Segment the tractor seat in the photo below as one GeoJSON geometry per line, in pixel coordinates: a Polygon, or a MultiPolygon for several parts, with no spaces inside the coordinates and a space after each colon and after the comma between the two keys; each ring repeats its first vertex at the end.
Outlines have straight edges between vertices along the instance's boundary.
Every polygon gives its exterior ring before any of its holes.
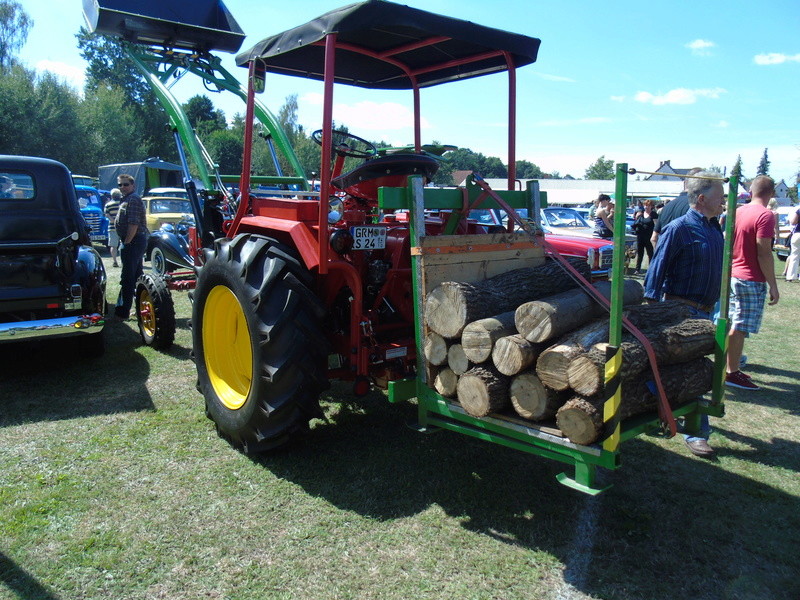
{"type": "Polygon", "coordinates": [[[343,191],[363,197],[377,197],[377,188],[382,186],[399,187],[405,186],[407,177],[413,175],[422,175],[429,179],[437,172],[440,164],[439,160],[423,154],[409,153],[405,154],[394,154],[383,156],[368,160],[350,171],[331,180],[331,185],[343,191]]]}

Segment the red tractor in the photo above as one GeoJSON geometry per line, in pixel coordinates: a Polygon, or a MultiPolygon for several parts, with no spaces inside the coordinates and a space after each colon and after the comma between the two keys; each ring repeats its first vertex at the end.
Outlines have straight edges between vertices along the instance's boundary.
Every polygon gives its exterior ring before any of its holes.
{"type": "MultiPolygon", "coordinates": [[[[185,172],[197,226],[188,243],[197,267],[193,296],[192,333],[199,389],[205,398],[207,412],[223,437],[248,453],[274,448],[308,427],[309,420],[321,415],[318,398],[333,377],[353,381],[355,395],[365,395],[373,383],[385,389],[389,382],[415,376],[417,365],[409,212],[379,208],[379,189],[406,186],[411,175],[428,182],[439,166],[444,148],[421,145],[420,88],[501,72],[509,74],[509,190],[514,183],[515,69],[535,61],[540,40],[392,3],[373,0],[335,10],[294,29],[266,38],[237,56],[237,64],[248,68],[243,171],[236,184],[243,193],[219,210],[219,194],[197,194],[185,172]],[[267,72],[322,80],[324,89],[322,128],[311,136],[321,147],[320,190],[272,193],[252,188],[251,165],[255,117],[261,118],[255,94],[264,89],[267,72]],[[346,84],[372,89],[411,90],[414,108],[414,145],[406,149],[378,151],[370,142],[332,127],[333,84],[346,84]],[[344,169],[347,157],[361,160],[354,168],[344,169]]],[[[130,43],[163,45],[160,61],[189,49],[183,65],[215,48],[232,51],[243,36],[220,0],[199,2],[193,13],[171,23],[174,16],[161,14],[165,3],[145,2],[133,12],[105,1],[83,7],[95,31],[117,35],[130,43]],[[219,37],[208,36],[217,27],[219,37]]],[[[158,309],[171,307],[164,284],[146,275],[137,295],[143,339],[155,345],[171,344],[174,319],[164,310],[167,326],[161,326],[158,309]]],[[[424,235],[486,233],[487,227],[467,218],[469,210],[426,210],[424,235]]],[[[192,142],[163,98],[173,123],[186,171],[182,147],[192,142]]],[[[148,78],[160,97],[167,96],[154,70],[148,78]]],[[[137,52],[129,53],[139,65],[153,59],[137,52]]]]}

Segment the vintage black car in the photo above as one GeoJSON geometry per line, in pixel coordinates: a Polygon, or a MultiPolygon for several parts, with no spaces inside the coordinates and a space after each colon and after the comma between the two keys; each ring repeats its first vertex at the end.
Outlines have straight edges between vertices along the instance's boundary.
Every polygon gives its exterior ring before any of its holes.
{"type": "Polygon", "coordinates": [[[92,247],[87,225],[81,214],[75,189],[69,170],[59,162],[42,158],[0,155],[0,232],[0,343],[42,338],[74,336],[87,354],[98,355],[104,350],[103,334],[105,307],[106,273],[100,256],[92,247]]]}

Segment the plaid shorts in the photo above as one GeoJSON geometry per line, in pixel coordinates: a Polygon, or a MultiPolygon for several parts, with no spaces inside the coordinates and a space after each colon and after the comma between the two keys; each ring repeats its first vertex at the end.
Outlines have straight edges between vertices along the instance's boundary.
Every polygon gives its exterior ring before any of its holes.
{"type": "Polygon", "coordinates": [[[744,280],[733,277],[731,283],[729,315],[730,323],[730,328],[746,333],[758,333],[762,319],[764,306],[767,294],[767,283],[744,280]]]}

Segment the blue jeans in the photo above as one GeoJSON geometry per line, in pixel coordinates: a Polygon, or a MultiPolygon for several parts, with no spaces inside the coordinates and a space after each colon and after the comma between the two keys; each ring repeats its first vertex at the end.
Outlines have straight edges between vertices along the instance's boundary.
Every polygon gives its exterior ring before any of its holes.
{"type": "Polygon", "coordinates": [[[137,281],[143,272],[142,263],[146,247],[147,239],[146,235],[136,235],[132,241],[128,244],[121,243],[120,251],[121,267],[121,285],[115,309],[115,315],[122,318],[128,318],[133,301],[137,281]]]}

